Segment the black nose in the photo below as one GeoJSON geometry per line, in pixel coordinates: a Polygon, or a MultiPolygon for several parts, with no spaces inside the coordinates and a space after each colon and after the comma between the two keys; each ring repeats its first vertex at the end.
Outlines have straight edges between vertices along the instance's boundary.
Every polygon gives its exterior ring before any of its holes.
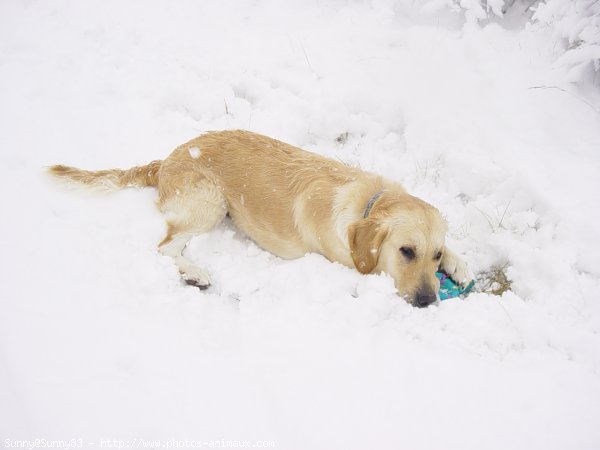
{"type": "Polygon", "coordinates": [[[421,307],[426,307],[436,301],[436,296],[431,294],[417,294],[416,299],[416,306],[421,307]]]}

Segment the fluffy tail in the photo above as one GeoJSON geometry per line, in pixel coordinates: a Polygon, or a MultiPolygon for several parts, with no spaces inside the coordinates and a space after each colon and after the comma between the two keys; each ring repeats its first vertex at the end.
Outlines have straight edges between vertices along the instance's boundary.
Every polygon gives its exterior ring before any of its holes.
{"type": "Polygon", "coordinates": [[[144,166],[139,166],[125,170],[117,169],[94,171],[88,171],[62,165],[56,165],[49,168],[48,172],[53,175],[62,179],[79,184],[102,189],[111,190],[115,190],[127,187],[155,187],[158,185],[159,173],[162,161],[156,160],[144,166]]]}

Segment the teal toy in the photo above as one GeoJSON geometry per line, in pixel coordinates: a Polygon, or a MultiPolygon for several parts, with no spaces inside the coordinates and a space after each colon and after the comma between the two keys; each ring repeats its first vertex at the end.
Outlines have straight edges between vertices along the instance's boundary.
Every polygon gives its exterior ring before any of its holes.
{"type": "Polygon", "coordinates": [[[466,296],[473,288],[476,282],[473,280],[465,287],[463,287],[454,282],[446,273],[442,272],[437,272],[436,276],[440,282],[439,296],[441,300],[444,300],[461,296],[466,296]]]}

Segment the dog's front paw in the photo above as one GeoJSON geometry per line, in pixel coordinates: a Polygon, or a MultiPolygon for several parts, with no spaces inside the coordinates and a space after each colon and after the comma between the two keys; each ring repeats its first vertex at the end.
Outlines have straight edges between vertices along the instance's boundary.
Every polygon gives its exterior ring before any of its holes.
{"type": "Polygon", "coordinates": [[[442,260],[440,264],[440,269],[444,272],[455,282],[464,287],[468,285],[472,279],[472,277],[465,262],[453,252],[447,248],[446,248],[443,254],[442,260]]]}
{"type": "Polygon", "coordinates": [[[197,287],[201,290],[205,290],[209,287],[211,283],[210,278],[203,270],[197,267],[193,266],[188,266],[185,271],[182,271],[182,277],[186,284],[197,287]]]}

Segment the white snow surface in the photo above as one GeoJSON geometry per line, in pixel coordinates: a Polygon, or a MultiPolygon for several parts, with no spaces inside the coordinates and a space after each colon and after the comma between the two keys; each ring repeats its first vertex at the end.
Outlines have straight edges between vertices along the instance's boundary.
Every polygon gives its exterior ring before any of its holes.
{"type": "Polygon", "coordinates": [[[197,159],[200,157],[201,153],[201,152],[200,148],[196,147],[190,147],[188,150],[189,153],[192,158],[197,159]]]}
{"type": "Polygon", "coordinates": [[[2,193],[0,331],[0,443],[8,439],[83,439],[86,448],[102,439],[162,439],[273,441],[279,449],[600,449],[600,212],[600,118],[597,91],[568,83],[568,68],[556,63],[552,40],[541,29],[461,22],[453,12],[412,1],[127,1],[0,1],[0,186],[2,193]],[[44,166],[61,163],[89,169],[124,168],[166,157],[175,147],[205,131],[238,128],[259,132],[402,182],[409,191],[439,207],[449,222],[448,242],[476,274],[505,263],[513,288],[500,297],[482,293],[417,310],[397,297],[390,276],[364,275],[313,254],[288,262],[263,251],[227,223],[191,242],[186,253],[211,273],[214,285],[204,293],[182,283],[172,261],[156,252],[166,226],[154,205],[155,191],[130,189],[107,195],[64,188],[43,174],[44,166]]]}

